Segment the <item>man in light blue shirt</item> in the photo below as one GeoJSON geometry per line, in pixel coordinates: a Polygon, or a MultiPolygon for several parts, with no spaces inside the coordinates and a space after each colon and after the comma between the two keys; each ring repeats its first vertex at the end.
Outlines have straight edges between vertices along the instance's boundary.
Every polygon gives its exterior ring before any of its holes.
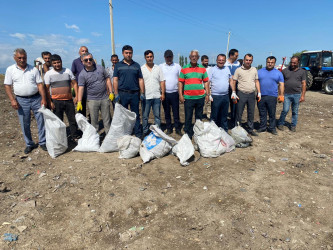
{"type": "Polygon", "coordinates": [[[229,67],[224,66],[226,62],[226,55],[223,54],[219,54],[216,61],[217,65],[210,69],[209,74],[210,83],[211,89],[211,120],[215,122],[217,126],[222,127],[226,131],[228,131],[228,124],[227,120],[229,103],[229,98],[228,94],[229,90],[229,86],[231,86],[232,90],[235,91],[235,86],[232,85],[232,76],[229,67]]]}

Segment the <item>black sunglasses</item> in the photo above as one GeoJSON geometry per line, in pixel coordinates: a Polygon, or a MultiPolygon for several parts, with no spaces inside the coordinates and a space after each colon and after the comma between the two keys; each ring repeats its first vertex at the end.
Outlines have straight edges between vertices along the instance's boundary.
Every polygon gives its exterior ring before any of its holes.
{"type": "Polygon", "coordinates": [[[89,59],[84,59],[84,63],[85,62],[91,61],[89,62],[93,61],[93,58],[87,58],[89,59]]]}

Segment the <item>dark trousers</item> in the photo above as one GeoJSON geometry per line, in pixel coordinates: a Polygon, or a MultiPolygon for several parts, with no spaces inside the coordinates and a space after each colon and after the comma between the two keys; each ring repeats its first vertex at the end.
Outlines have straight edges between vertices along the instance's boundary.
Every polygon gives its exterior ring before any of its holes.
{"type": "Polygon", "coordinates": [[[232,127],[236,126],[236,120],[237,108],[237,104],[233,103],[233,100],[231,99],[232,91],[231,87],[229,87],[229,97],[230,113],[230,119],[232,127]]]}
{"type": "Polygon", "coordinates": [[[237,109],[236,122],[240,122],[238,123],[241,124],[243,111],[244,111],[245,106],[247,106],[247,123],[249,130],[249,132],[253,131],[254,127],[254,115],[255,103],[256,99],[255,96],[255,92],[250,93],[246,93],[239,91],[237,93],[239,100],[237,104],[237,109]]]}
{"type": "Polygon", "coordinates": [[[229,98],[228,94],[224,95],[212,95],[213,100],[211,103],[211,120],[214,121],[217,126],[222,128],[226,131],[228,131],[228,120],[227,120],[229,104],[229,98]]]}
{"type": "Polygon", "coordinates": [[[184,104],[185,108],[185,126],[184,128],[185,134],[186,132],[191,139],[193,135],[194,134],[192,120],[193,116],[193,112],[195,109],[195,120],[199,119],[200,121],[202,118],[203,114],[203,110],[205,99],[205,97],[198,99],[186,99],[184,104]]]}
{"type": "Polygon", "coordinates": [[[180,129],[181,127],[179,116],[179,96],[178,92],[175,92],[171,93],[165,93],[165,99],[162,103],[164,109],[166,124],[166,128],[168,129],[172,129],[171,116],[171,108],[172,108],[174,123],[174,125],[176,129],[180,129]]]}
{"type": "Polygon", "coordinates": [[[262,96],[261,101],[257,104],[259,112],[260,120],[260,129],[266,129],[267,127],[267,112],[269,116],[269,125],[268,130],[272,131],[275,130],[276,122],[276,113],[277,97],[271,96],[262,96]]]}
{"type": "Polygon", "coordinates": [[[64,116],[64,112],[66,114],[69,124],[71,135],[73,137],[77,136],[77,125],[75,117],[75,107],[73,101],[74,100],[52,100],[55,106],[54,114],[60,119],[63,121],[64,116]]]}
{"type": "Polygon", "coordinates": [[[139,103],[140,98],[139,97],[139,91],[134,93],[126,92],[119,90],[120,102],[120,104],[124,107],[128,109],[128,105],[129,106],[131,111],[136,113],[136,122],[134,128],[134,132],[135,136],[141,138],[142,136],[142,126],[140,123],[139,103]]]}

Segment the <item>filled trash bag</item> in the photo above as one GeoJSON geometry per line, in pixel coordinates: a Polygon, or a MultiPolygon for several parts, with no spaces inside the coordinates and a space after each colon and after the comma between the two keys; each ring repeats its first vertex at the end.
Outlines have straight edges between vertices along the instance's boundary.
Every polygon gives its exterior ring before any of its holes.
{"type": "Polygon", "coordinates": [[[187,134],[184,134],[180,140],[178,142],[172,149],[172,153],[178,157],[181,165],[186,166],[190,164],[186,161],[189,159],[194,155],[194,147],[191,140],[187,134]]]}
{"type": "Polygon", "coordinates": [[[122,137],[117,139],[117,143],[119,150],[119,158],[127,159],[132,158],[138,155],[140,147],[141,141],[142,140],[134,136],[126,135],[122,137]]]}
{"type": "Polygon", "coordinates": [[[253,141],[251,137],[244,128],[242,128],[239,124],[231,130],[231,135],[234,140],[236,144],[236,147],[243,148],[250,146],[252,142],[253,141]]]}

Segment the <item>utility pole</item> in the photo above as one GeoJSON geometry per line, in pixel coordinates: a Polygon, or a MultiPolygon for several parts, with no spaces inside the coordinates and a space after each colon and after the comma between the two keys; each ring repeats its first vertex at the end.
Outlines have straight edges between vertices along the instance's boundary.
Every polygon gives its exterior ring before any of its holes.
{"type": "Polygon", "coordinates": [[[231,32],[229,30],[228,36],[227,49],[226,55],[227,55],[229,50],[229,46],[230,36],[231,32]]]}
{"type": "Polygon", "coordinates": [[[112,54],[115,54],[115,50],[114,37],[114,32],[113,17],[113,11],[112,0],[109,0],[110,17],[110,21],[111,33],[111,42],[112,54]]]}

